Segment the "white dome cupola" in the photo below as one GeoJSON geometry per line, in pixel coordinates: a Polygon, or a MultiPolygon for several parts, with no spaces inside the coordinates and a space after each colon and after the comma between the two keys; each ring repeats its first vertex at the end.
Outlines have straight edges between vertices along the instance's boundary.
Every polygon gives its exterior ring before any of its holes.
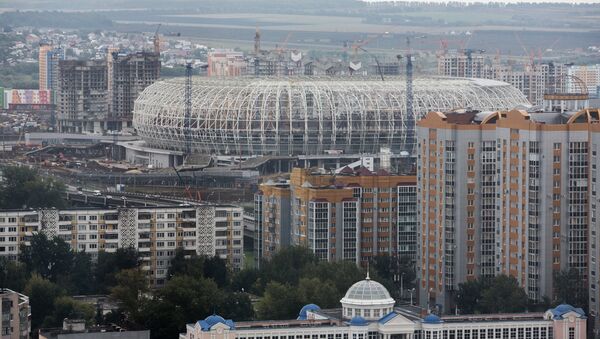
{"type": "Polygon", "coordinates": [[[349,288],[344,297],[340,300],[343,310],[343,317],[346,319],[351,319],[357,315],[367,320],[377,320],[393,311],[395,300],[390,295],[388,291],[382,284],[370,279],[368,272],[365,279],[354,284],[349,288]]]}

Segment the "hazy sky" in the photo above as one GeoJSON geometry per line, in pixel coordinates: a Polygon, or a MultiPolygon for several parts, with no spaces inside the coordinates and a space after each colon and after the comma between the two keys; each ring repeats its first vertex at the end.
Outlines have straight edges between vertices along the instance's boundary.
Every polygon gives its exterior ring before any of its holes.
{"type": "MultiPolygon", "coordinates": [[[[488,3],[492,2],[499,3],[517,3],[521,2],[532,3],[585,3],[589,3],[600,4],[600,0],[397,0],[397,1],[420,2],[432,2],[441,3],[454,2],[477,3],[488,3]]],[[[364,0],[363,1],[368,2],[391,1],[395,0],[364,0]]]]}

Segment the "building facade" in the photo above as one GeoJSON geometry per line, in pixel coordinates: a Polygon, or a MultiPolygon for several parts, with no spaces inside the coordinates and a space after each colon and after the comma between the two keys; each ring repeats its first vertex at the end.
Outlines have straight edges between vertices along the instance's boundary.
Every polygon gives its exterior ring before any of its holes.
{"type": "MultiPolygon", "coordinates": [[[[590,95],[595,95],[596,97],[600,97],[600,64],[595,64],[593,65],[573,65],[568,68],[568,74],[581,80],[586,86],[590,95]]],[[[574,85],[572,82],[568,82],[569,90],[574,90],[574,85]]]]}
{"type": "Polygon", "coordinates": [[[71,60],[60,60],[59,65],[59,71],[57,91],[57,118],[59,131],[63,133],[101,133],[105,132],[108,112],[108,98],[107,65],[105,60],[94,60],[87,61],[71,60]]]}
{"type": "Polygon", "coordinates": [[[297,320],[236,322],[214,315],[186,326],[186,332],[179,335],[179,339],[367,339],[371,338],[392,339],[495,339],[499,338],[510,339],[526,338],[547,339],[586,339],[586,316],[582,309],[563,304],[542,313],[530,313],[439,317],[433,314],[420,313],[420,309],[413,307],[393,308],[394,302],[384,286],[368,278],[349,287],[341,302],[342,308],[322,310],[318,305],[312,304],[305,305],[300,311],[297,320]]]}
{"type": "Polygon", "coordinates": [[[48,44],[41,44],[39,48],[38,62],[39,66],[39,90],[49,90],[56,91],[57,89],[59,72],[58,71],[59,60],[64,60],[64,50],[60,48],[55,48],[48,44]]]}
{"type": "Polygon", "coordinates": [[[207,60],[208,65],[207,74],[210,77],[225,77],[246,75],[247,69],[247,62],[244,56],[244,53],[231,50],[218,49],[208,53],[207,60]]]}
{"type": "Polygon", "coordinates": [[[464,113],[446,113],[432,112],[419,122],[417,169],[418,173],[419,231],[417,270],[420,302],[422,306],[442,305],[445,311],[453,305],[454,294],[461,282],[503,274],[515,277],[533,302],[554,296],[553,275],[562,270],[576,269],[587,279],[588,274],[589,194],[588,184],[590,126],[600,122],[598,109],[567,113],[532,113],[516,110],[506,112],[464,113]]]}
{"type": "Polygon", "coordinates": [[[373,257],[381,254],[402,257],[413,262],[416,252],[416,176],[394,175],[382,170],[374,172],[362,167],[355,171],[346,166],[337,175],[314,170],[297,168],[293,169],[289,182],[278,183],[268,182],[261,185],[255,197],[255,211],[257,239],[257,258],[268,259],[282,247],[289,244],[308,246],[320,259],[329,261],[346,260],[365,265],[373,257]]]}
{"type": "Polygon", "coordinates": [[[507,65],[501,64],[497,58],[490,62],[487,57],[481,54],[485,51],[468,50],[463,53],[451,53],[442,55],[438,57],[438,74],[445,76],[467,78],[479,78],[499,80],[510,84],[519,89],[531,103],[538,106],[542,106],[544,102],[544,94],[551,93],[566,93],[568,89],[567,79],[568,69],[567,65],[554,63],[527,64],[518,68],[512,65],[507,65]]]}
{"type": "Polygon", "coordinates": [[[120,130],[125,127],[131,127],[133,114],[134,102],[142,91],[148,86],[155,82],[160,76],[161,63],[159,54],[150,52],[140,52],[129,54],[121,54],[113,52],[109,59],[109,66],[111,73],[108,77],[108,81],[110,90],[110,110],[107,123],[107,130],[120,130]]]}
{"type": "Polygon", "coordinates": [[[240,270],[243,266],[243,223],[242,208],[228,205],[202,205],[182,207],[158,207],[103,209],[75,209],[67,210],[45,209],[26,211],[0,211],[0,255],[17,261],[21,244],[28,245],[32,235],[38,232],[42,232],[49,236],[56,236],[66,241],[74,251],[84,251],[96,258],[99,251],[113,252],[120,248],[135,248],[138,252],[144,269],[153,285],[162,285],[165,281],[170,262],[177,249],[183,249],[186,255],[220,256],[233,270],[240,270]]]}
{"type": "Polygon", "coordinates": [[[29,306],[29,298],[24,295],[6,288],[0,288],[0,316],[1,326],[0,339],[28,339],[30,335],[31,329],[30,321],[31,319],[31,310],[29,306]]]}

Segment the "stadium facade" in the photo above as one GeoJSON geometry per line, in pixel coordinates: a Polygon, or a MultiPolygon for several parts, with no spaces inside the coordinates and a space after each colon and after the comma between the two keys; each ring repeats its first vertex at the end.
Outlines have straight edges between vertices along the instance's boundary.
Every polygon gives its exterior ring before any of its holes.
{"type": "MultiPolygon", "coordinates": [[[[375,79],[339,78],[243,78],[196,78],[193,82],[190,131],[193,152],[223,155],[231,154],[248,156],[259,155],[287,156],[294,155],[316,155],[328,153],[359,154],[375,154],[385,147],[397,154],[403,151],[413,155],[415,122],[430,111],[444,111],[466,108],[483,111],[490,111],[529,106],[529,102],[518,89],[506,83],[493,80],[435,77],[415,79],[413,116],[407,115],[405,79],[399,78],[388,79],[384,82],[375,79]]],[[[133,125],[149,147],[179,151],[184,150],[186,133],[184,97],[185,79],[170,79],[155,83],[144,90],[135,102],[133,125]]]]}

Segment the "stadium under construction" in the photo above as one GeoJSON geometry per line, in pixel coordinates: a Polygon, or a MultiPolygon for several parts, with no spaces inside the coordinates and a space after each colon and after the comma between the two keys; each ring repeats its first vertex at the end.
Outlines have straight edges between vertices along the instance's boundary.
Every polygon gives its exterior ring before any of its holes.
{"type": "MultiPolygon", "coordinates": [[[[128,143],[138,154],[155,150],[159,153],[172,155],[167,164],[154,163],[161,167],[181,164],[177,157],[185,154],[187,141],[192,154],[241,159],[260,157],[297,158],[312,159],[345,158],[349,161],[361,155],[377,156],[384,148],[393,157],[411,157],[414,153],[414,133],[416,121],[430,111],[447,111],[459,109],[489,111],[531,106],[519,90],[509,84],[495,80],[437,77],[419,78],[414,81],[412,114],[408,114],[406,95],[406,82],[404,78],[391,78],[384,81],[374,78],[241,78],[194,78],[192,84],[190,115],[186,120],[185,90],[186,84],[183,79],[172,79],[157,82],[145,89],[135,102],[133,124],[143,142],[128,143]]],[[[143,155],[140,159],[149,160],[150,155],[143,155]]],[[[136,160],[133,154],[128,160],[136,160]]]]}

